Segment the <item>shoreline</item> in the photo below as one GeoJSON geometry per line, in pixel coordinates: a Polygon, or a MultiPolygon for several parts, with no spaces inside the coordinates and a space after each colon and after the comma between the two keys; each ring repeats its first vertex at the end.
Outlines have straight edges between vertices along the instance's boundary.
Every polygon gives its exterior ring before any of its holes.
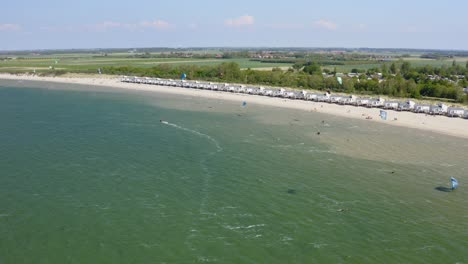
{"type": "Polygon", "coordinates": [[[344,105],[340,105],[309,101],[303,101],[254,95],[241,94],[218,91],[202,90],[196,89],[143,84],[125,83],[121,82],[120,78],[111,76],[61,77],[43,77],[27,75],[15,75],[0,73],[0,80],[35,81],[75,84],[97,86],[112,89],[121,89],[139,91],[156,92],[170,94],[191,96],[212,99],[233,101],[241,103],[248,100],[249,103],[320,113],[386,124],[424,130],[446,135],[468,138],[468,121],[461,118],[451,118],[444,116],[437,116],[417,114],[410,112],[400,112],[392,110],[385,110],[387,113],[387,120],[381,120],[380,116],[380,109],[376,108],[369,108],[344,105]],[[373,119],[366,119],[369,117],[373,119]]]}

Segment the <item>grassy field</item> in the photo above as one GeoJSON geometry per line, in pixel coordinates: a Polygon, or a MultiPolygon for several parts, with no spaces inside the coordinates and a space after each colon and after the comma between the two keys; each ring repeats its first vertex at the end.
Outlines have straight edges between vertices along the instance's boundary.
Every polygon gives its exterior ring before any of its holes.
{"type": "Polygon", "coordinates": [[[8,60],[0,60],[0,71],[32,71],[34,68],[37,71],[46,71],[51,67],[68,71],[82,71],[87,70],[94,71],[105,66],[128,66],[150,68],[160,64],[181,65],[216,65],[225,62],[235,62],[239,64],[241,68],[245,69],[249,68],[284,67],[289,67],[293,64],[277,63],[264,63],[257,61],[252,61],[247,58],[229,59],[220,59],[210,58],[206,59],[194,58],[130,58],[128,54],[116,54],[109,56],[96,56],[96,54],[62,54],[55,56],[48,55],[46,56],[40,56],[19,58],[8,60]]]}
{"type": "MultiPolygon", "coordinates": [[[[134,55],[138,56],[138,54],[122,53],[110,53],[106,56],[102,53],[69,53],[19,56],[14,59],[4,60],[0,60],[0,71],[5,72],[31,72],[34,70],[41,72],[50,71],[49,67],[53,67],[57,70],[61,70],[75,72],[97,72],[99,68],[107,66],[129,66],[146,68],[150,68],[160,64],[177,65],[217,65],[226,62],[237,62],[243,70],[248,68],[262,70],[270,70],[275,67],[285,70],[293,65],[289,63],[276,63],[253,61],[247,58],[224,59],[208,58],[204,59],[200,58],[143,58],[131,57],[134,55]]],[[[430,65],[436,67],[452,65],[453,60],[462,66],[465,66],[468,58],[464,57],[460,57],[451,59],[439,59],[441,60],[419,58],[416,54],[403,60],[410,62],[412,66],[419,66],[430,65]]],[[[336,68],[337,71],[347,73],[354,69],[367,70],[371,68],[380,68],[383,62],[373,61],[344,61],[345,65],[331,65],[323,66],[322,69],[328,69],[332,71],[336,68]]],[[[200,51],[196,50],[192,54],[219,54],[218,50],[200,51]]],[[[152,55],[159,55],[162,53],[152,53],[152,55]]],[[[402,61],[394,61],[398,64],[402,61]]],[[[389,65],[392,62],[385,62],[389,65]]]]}
{"type": "MultiPolygon", "coordinates": [[[[428,65],[435,67],[447,66],[451,66],[454,59],[459,66],[465,67],[468,58],[460,58],[462,57],[456,58],[439,60],[431,59],[426,59],[415,57],[403,58],[404,61],[408,61],[412,67],[422,67],[428,65]]],[[[370,61],[366,63],[367,62],[357,61],[355,62],[351,61],[347,61],[345,65],[330,65],[321,67],[324,69],[328,69],[333,71],[336,66],[337,72],[351,72],[352,69],[357,68],[355,69],[367,70],[371,68],[379,68],[382,66],[383,62],[370,61]]],[[[402,61],[394,61],[396,64],[400,64],[402,61]]],[[[384,62],[389,66],[390,66],[392,62],[384,62]]]]}

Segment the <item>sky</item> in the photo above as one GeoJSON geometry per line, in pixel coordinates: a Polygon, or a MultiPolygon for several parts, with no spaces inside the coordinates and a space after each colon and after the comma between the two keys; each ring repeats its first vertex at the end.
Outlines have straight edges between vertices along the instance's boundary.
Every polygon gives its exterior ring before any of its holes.
{"type": "Polygon", "coordinates": [[[291,0],[287,1],[245,0],[227,1],[217,0],[177,1],[143,0],[121,1],[100,0],[58,1],[45,0],[39,1],[16,0],[0,3],[0,50],[51,49],[110,48],[167,47],[177,48],[194,47],[299,47],[390,48],[445,49],[468,50],[468,20],[466,16],[468,1],[464,0],[426,1],[395,0],[391,1],[360,0],[348,1],[339,1],[291,0]]]}

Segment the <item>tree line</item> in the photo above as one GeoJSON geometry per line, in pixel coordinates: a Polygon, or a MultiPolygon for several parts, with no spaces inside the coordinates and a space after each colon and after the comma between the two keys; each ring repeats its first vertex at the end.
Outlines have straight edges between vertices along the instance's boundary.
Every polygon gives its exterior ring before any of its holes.
{"type": "Polygon", "coordinates": [[[456,82],[445,79],[431,79],[429,75],[438,75],[442,77],[464,74],[468,75],[468,62],[465,68],[455,64],[450,67],[434,67],[430,66],[414,67],[405,62],[398,65],[394,63],[390,65],[383,64],[380,69],[370,69],[360,76],[351,78],[343,77],[341,85],[335,76],[336,72],[329,72],[329,76],[324,76],[319,65],[315,63],[307,63],[302,66],[296,65],[285,72],[277,67],[270,71],[262,71],[249,69],[241,70],[239,64],[232,62],[227,62],[217,65],[210,66],[161,64],[150,68],[143,68],[127,66],[117,67],[103,67],[103,73],[111,74],[179,79],[184,72],[188,79],[232,83],[263,85],[282,87],[290,87],[304,89],[327,90],[338,92],[385,95],[408,98],[434,97],[450,99],[455,101],[468,103],[468,95],[464,94],[462,88],[468,85],[466,77],[456,82]],[[376,71],[383,75],[375,75],[376,71]]]}

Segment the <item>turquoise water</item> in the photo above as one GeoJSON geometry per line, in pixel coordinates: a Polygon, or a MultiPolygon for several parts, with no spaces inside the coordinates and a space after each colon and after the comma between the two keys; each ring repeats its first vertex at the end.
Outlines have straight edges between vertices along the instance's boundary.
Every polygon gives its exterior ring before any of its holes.
{"type": "Polygon", "coordinates": [[[94,91],[90,88],[56,84],[2,82],[0,89],[0,263],[193,263],[204,262],[227,263],[468,263],[468,211],[466,186],[468,167],[468,140],[357,120],[351,120],[315,113],[278,109],[250,104],[244,108],[238,103],[159,94],[94,91]],[[458,177],[461,187],[455,192],[438,191],[436,187],[448,187],[450,176],[458,177]],[[34,89],[39,86],[51,89],[34,89]]]}

